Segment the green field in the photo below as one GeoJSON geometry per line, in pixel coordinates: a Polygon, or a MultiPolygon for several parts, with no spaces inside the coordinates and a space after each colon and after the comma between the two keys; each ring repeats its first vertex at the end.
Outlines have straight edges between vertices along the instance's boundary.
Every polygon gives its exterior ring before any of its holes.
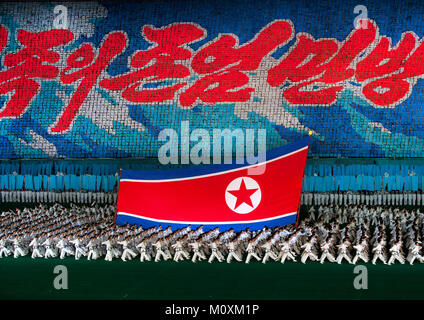
{"type": "Polygon", "coordinates": [[[206,262],[194,263],[184,261],[177,263],[172,261],[140,263],[138,259],[126,262],[119,260],[108,262],[103,260],[89,261],[83,259],[76,262],[73,258],[59,259],[41,259],[33,260],[28,257],[14,259],[9,257],[0,259],[0,299],[184,299],[420,299],[424,298],[424,265],[368,265],[368,290],[354,290],[353,281],[356,276],[353,272],[354,266],[344,263],[340,265],[329,263],[321,264],[313,262],[305,264],[289,262],[283,265],[276,262],[260,263],[253,261],[249,265],[234,262],[230,264],[215,262],[211,264],[206,262]],[[53,281],[56,276],[53,272],[55,265],[65,265],[68,270],[68,290],[54,290],[53,281]]]}

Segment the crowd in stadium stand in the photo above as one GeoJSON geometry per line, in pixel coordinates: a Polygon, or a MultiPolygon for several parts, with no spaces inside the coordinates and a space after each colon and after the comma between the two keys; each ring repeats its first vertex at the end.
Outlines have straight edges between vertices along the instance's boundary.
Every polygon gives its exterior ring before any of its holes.
{"type": "Polygon", "coordinates": [[[309,260],[322,263],[326,261],[338,263],[345,261],[352,264],[366,262],[390,264],[408,262],[412,265],[415,261],[424,262],[424,258],[421,254],[421,241],[424,230],[424,214],[418,209],[402,209],[389,207],[360,205],[343,207],[335,205],[310,206],[306,219],[302,219],[296,229],[293,225],[252,231],[248,229],[236,233],[233,229],[221,232],[216,228],[205,232],[202,226],[193,229],[189,226],[176,230],[158,227],[147,229],[134,225],[121,226],[114,224],[115,206],[75,206],[65,207],[59,204],[49,206],[43,205],[33,208],[10,210],[0,214],[0,258],[10,256],[17,258],[28,255],[32,258],[64,258],[71,255],[77,260],[83,257],[89,260],[102,259],[109,261],[115,259],[130,260],[139,256],[140,261],[156,261],[173,259],[175,261],[190,260],[194,262],[201,260],[224,262],[239,261],[250,262],[252,258],[265,263],[270,260],[284,263],[288,260],[305,262],[309,260]]]}

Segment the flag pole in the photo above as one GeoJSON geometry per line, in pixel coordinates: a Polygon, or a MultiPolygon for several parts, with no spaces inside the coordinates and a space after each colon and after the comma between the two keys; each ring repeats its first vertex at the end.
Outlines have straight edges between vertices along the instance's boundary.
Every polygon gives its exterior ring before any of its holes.
{"type": "MultiPolygon", "coordinates": [[[[118,181],[117,194],[119,194],[119,183],[121,179],[122,172],[122,168],[120,168],[119,179],[118,181]]],[[[116,225],[117,214],[117,210],[118,210],[116,206],[116,210],[114,220],[114,224],[116,225]]],[[[117,196],[117,200],[118,202],[118,198],[117,196]]]]}
{"type": "MultiPolygon", "coordinates": [[[[295,225],[295,228],[297,228],[299,223],[300,210],[301,202],[301,198],[300,196],[297,212],[297,217],[295,225]]],[[[312,132],[313,131],[309,130],[308,135],[308,149],[309,151],[310,140],[311,134],[312,136],[312,132]]],[[[303,173],[301,189],[302,190],[304,177],[305,173],[305,169],[303,172],[303,173]]],[[[306,168],[306,164],[305,162],[305,166],[306,168]]],[[[302,193],[302,191],[300,192],[302,193]]]]}

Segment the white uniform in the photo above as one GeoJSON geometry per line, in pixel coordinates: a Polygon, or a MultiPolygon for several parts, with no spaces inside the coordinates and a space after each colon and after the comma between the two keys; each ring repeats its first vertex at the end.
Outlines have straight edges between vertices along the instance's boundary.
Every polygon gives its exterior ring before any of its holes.
{"type": "Polygon", "coordinates": [[[183,241],[181,240],[177,240],[175,244],[171,245],[173,246],[171,247],[175,249],[174,259],[173,260],[177,262],[181,261],[179,260],[189,259],[189,254],[184,250],[183,241]]]}
{"type": "Polygon", "coordinates": [[[344,243],[341,243],[341,244],[337,246],[339,250],[339,254],[336,260],[338,264],[342,264],[341,263],[343,259],[347,260],[351,265],[352,263],[351,259],[348,253],[348,245],[344,243]]]}
{"type": "Polygon", "coordinates": [[[226,260],[228,264],[229,263],[230,263],[233,258],[240,262],[242,260],[240,256],[237,252],[237,245],[233,240],[226,245],[229,252],[226,260]]]}
{"type": "Polygon", "coordinates": [[[151,259],[150,255],[147,253],[146,246],[146,241],[142,241],[135,247],[139,249],[140,255],[140,262],[144,262],[144,260],[150,261],[151,259]]]}
{"type": "Polygon", "coordinates": [[[137,256],[137,255],[134,251],[129,248],[129,244],[128,241],[124,240],[125,241],[117,242],[123,246],[123,251],[121,257],[121,258],[125,263],[126,259],[127,259],[131,260],[133,258],[137,256]]]}
{"type": "Polygon", "coordinates": [[[56,245],[60,252],[60,259],[64,259],[66,255],[72,255],[73,253],[73,252],[69,247],[67,244],[65,239],[60,239],[56,245]]]}
{"type": "Polygon", "coordinates": [[[24,251],[23,246],[21,240],[19,238],[15,238],[13,241],[14,251],[14,258],[17,258],[21,256],[25,256],[26,254],[25,249],[24,251]]]}
{"type": "Polygon", "coordinates": [[[114,257],[113,246],[111,241],[109,240],[107,240],[101,243],[106,246],[106,253],[105,260],[108,261],[112,261],[113,257],[114,257]]]}
{"type": "Polygon", "coordinates": [[[99,251],[97,249],[97,245],[96,240],[92,239],[88,242],[87,247],[88,249],[87,260],[92,260],[90,259],[96,260],[100,255],[99,251]]]}
{"type": "Polygon", "coordinates": [[[52,258],[56,257],[56,254],[53,248],[54,248],[53,240],[48,238],[47,238],[42,245],[44,246],[45,250],[44,258],[48,258],[52,257],[52,258]]]}
{"type": "Polygon", "coordinates": [[[272,258],[274,261],[277,260],[277,256],[272,250],[272,245],[271,241],[269,241],[267,242],[260,247],[264,249],[265,249],[265,254],[261,262],[265,264],[269,258],[272,258]]]}
{"type": "Polygon", "coordinates": [[[80,240],[77,237],[77,239],[70,241],[70,242],[74,244],[75,248],[75,260],[79,260],[81,256],[86,256],[87,254],[87,253],[80,240]]]}
{"type": "Polygon", "coordinates": [[[215,258],[220,262],[221,262],[225,259],[221,252],[220,252],[217,244],[215,241],[209,244],[209,245],[211,248],[211,254],[208,261],[210,264],[215,258]]]}
{"type": "Polygon", "coordinates": [[[257,261],[260,261],[262,259],[255,253],[256,244],[252,242],[253,243],[248,243],[246,250],[247,253],[246,262],[244,263],[248,264],[253,256],[257,261]]]}
{"type": "Polygon", "coordinates": [[[3,256],[3,254],[6,258],[11,253],[9,249],[8,250],[6,246],[7,240],[3,239],[1,239],[0,242],[0,258],[4,257],[3,256]]]}
{"type": "Polygon", "coordinates": [[[43,257],[39,248],[39,244],[37,239],[35,238],[30,242],[29,246],[32,247],[32,253],[31,258],[33,258],[33,259],[37,257],[43,257]]]}
{"type": "Polygon", "coordinates": [[[377,260],[378,259],[379,259],[385,264],[387,264],[386,259],[383,252],[384,248],[385,247],[381,244],[383,243],[377,243],[377,245],[373,248],[374,256],[372,262],[372,264],[375,264],[377,260]]]}
{"type": "Polygon", "coordinates": [[[418,244],[413,243],[410,248],[409,252],[410,252],[407,258],[407,259],[411,266],[412,265],[416,258],[417,259],[422,263],[424,262],[424,258],[420,255],[421,246],[417,245],[418,244]]]}
{"type": "Polygon", "coordinates": [[[398,244],[394,244],[389,250],[391,252],[391,256],[388,262],[388,265],[390,265],[396,260],[397,260],[402,264],[406,263],[405,262],[405,260],[401,252],[401,243],[396,243],[398,244]]]}
{"type": "Polygon", "coordinates": [[[330,244],[327,242],[326,242],[322,245],[321,246],[322,254],[320,259],[320,263],[323,264],[325,260],[326,259],[327,259],[331,262],[336,262],[336,260],[334,256],[330,253],[330,244]]]}
{"type": "Polygon", "coordinates": [[[359,259],[363,260],[366,263],[368,263],[369,259],[367,256],[366,247],[366,243],[361,242],[361,243],[358,244],[352,247],[356,250],[356,254],[352,261],[353,265],[354,263],[355,265],[358,260],[359,259]]]}
{"type": "Polygon", "coordinates": [[[201,244],[200,242],[195,241],[189,244],[192,248],[193,249],[193,253],[192,260],[191,260],[193,263],[196,262],[197,259],[201,260],[205,260],[206,258],[206,257],[203,252],[202,252],[200,248],[201,244]]]}
{"type": "Polygon", "coordinates": [[[301,257],[301,261],[304,265],[308,258],[314,261],[318,260],[318,256],[313,253],[313,243],[309,242],[308,242],[301,246],[304,250],[301,257]]]}
{"type": "Polygon", "coordinates": [[[295,253],[290,250],[290,246],[289,241],[286,241],[280,244],[281,248],[281,250],[279,255],[280,256],[276,258],[281,260],[279,261],[282,263],[284,263],[286,259],[290,259],[295,262],[297,262],[297,260],[295,258],[295,253]]]}
{"type": "Polygon", "coordinates": [[[168,260],[169,258],[167,254],[162,250],[162,240],[158,240],[155,244],[154,242],[153,245],[156,249],[155,262],[159,261],[162,256],[164,260],[168,260]]]}

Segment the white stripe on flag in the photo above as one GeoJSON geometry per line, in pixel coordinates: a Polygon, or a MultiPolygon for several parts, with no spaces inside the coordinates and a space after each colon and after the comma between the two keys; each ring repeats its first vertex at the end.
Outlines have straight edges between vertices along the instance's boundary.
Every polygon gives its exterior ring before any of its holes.
{"type": "Polygon", "coordinates": [[[187,224],[204,225],[208,225],[213,224],[211,225],[222,224],[241,224],[252,223],[261,222],[278,219],[279,218],[292,216],[297,214],[297,212],[289,213],[278,216],[267,218],[255,220],[237,221],[215,222],[197,222],[179,221],[156,219],[142,216],[123,212],[117,212],[117,215],[123,215],[130,216],[136,218],[144,219],[157,222],[171,223],[180,224],[187,224]]]}
{"type": "Polygon", "coordinates": [[[234,169],[208,174],[196,176],[182,178],[168,179],[144,180],[140,179],[121,179],[120,182],[125,182],[123,181],[132,182],[157,182],[155,183],[163,182],[180,181],[193,179],[204,178],[219,175],[237,171],[239,170],[243,170],[262,165],[275,161],[294,154],[304,150],[308,148],[308,146],[302,148],[287,154],[281,156],[261,163],[234,169]]]}

